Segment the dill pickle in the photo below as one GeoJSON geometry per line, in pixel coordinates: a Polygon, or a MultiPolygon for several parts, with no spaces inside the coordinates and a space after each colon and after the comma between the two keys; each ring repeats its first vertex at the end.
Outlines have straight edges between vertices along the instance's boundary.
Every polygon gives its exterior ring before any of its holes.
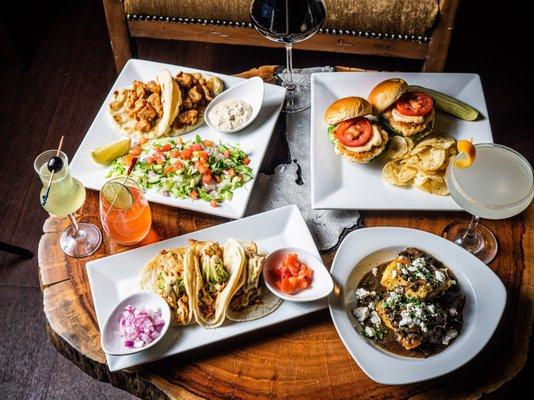
{"type": "Polygon", "coordinates": [[[457,99],[443,93],[423,87],[415,85],[410,85],[407,91],[417,91],[422,92],[432,97],[436,107],[441,110],[461,119],[469,121],[473,121],[478,118],[479,112],[469,105],[457,99]]]}

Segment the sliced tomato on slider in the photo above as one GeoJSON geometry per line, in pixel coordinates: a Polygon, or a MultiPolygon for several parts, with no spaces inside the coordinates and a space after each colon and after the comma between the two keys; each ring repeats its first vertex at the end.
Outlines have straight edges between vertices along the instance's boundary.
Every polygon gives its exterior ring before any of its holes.
{"type": "Polygon", "coordinates": [[[371,139],[372,133],[372,129],[370,121],[363,117],[358,117],[341,122],[337,127],[335,133],[336,138],[346,147],[357,147],[365,145],[371,139]]]}
{"type": "Polygon", "coordinates": [[[424,93],[418,92],[408,92],[403,95],[400,99],[396,101],[394,106],[397,111],[402,114],[406,116],[423,116],[427,114],[432,110],[433,106],[433,101],[431,97],[424,93]]]}

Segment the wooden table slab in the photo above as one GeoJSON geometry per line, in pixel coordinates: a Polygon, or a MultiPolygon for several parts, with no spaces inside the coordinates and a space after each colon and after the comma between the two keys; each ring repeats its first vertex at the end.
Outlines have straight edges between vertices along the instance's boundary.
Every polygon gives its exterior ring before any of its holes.
{"type": "MultiPolygon", "coordinates": [[[[445,377],[417,384],[398,386],[386,386],[375,383],[362,372],[343,346],[326,310],[302,318],[197,350],[168,358],[138,368],[111,373],[108,369],[99,342],[100,338],[85,268],[85,262],[129,249],[111,243],[105,238],[103,245],[93,256],[80,260],[67,257],[60,250],[57,240],[69,221],[53,218],[46,219],[39,247],[39,273],[49,336],[57,350],[94,378],[111,384],[146,399],[238,398],[259,399],[276,397],[309,399],[332,398],[476,398],[496,390],[519,373],[526,362],[533,318],[532,304],[534,297],[534,232],[533,228],[534,206],[530,206],[522,215],[503,221],[483,221],[497,236],[500,246],[499,254],[490,266],[504,282],[508,295],[507,305],[499,328],[486,348],[470,363],[445,377]]],[[[467,213],[409,212],[375,212],[362,212],[364,226],[399,226],[416,228],[439,234],[448,223],[457,218],[468,220],[467,213]]],[[[164,239],[222,223],[223,219],[151,203],[154,230],[164,239]]],[[[88,191],[86,203],[80,212],[80,220],[93,222],[99,226],[97,192],[88,191]]],[[[259,75],[269,80],[275,67],[264,67],[250,72],[244,76],[259,75]]],[[[323,259],[329,267],[335,252],[323,254],[323,259]]]]}

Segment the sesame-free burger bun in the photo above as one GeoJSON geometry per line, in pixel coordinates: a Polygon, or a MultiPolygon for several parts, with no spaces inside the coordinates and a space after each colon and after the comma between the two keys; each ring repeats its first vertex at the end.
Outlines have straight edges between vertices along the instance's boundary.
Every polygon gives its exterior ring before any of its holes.
{"type": "Polygon", "coordinates": [[[325,122],[329,125],[336,125],[343,121],[350,119],[367,115],[372,114],[372,107],[366,99],[355,96],[338,99],[333,102],[327,109],[324,115],[325,122]]]}
{"type": "Polygon", "coordinates": [[[399,78],[393,78],[381,82],[372,89],[368,97],[368,102],[372,105],[374,113],[379,114],[383,112],[388,108],[406,92],[408,87],[407,82],[399,78]]]}

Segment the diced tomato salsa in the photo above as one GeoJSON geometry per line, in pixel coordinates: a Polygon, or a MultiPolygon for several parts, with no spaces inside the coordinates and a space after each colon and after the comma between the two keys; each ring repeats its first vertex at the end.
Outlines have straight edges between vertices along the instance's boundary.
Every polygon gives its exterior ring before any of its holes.
{"type": "Polygon", "coordinates": [[[313,278],[313,270],[305,264],[300,262],[296,253],[289,253],[284,259],[281,265],[275,267],[271,272],[273,276],[275,287],[287,294],[293,294],[310,286],[313,278]]]}

